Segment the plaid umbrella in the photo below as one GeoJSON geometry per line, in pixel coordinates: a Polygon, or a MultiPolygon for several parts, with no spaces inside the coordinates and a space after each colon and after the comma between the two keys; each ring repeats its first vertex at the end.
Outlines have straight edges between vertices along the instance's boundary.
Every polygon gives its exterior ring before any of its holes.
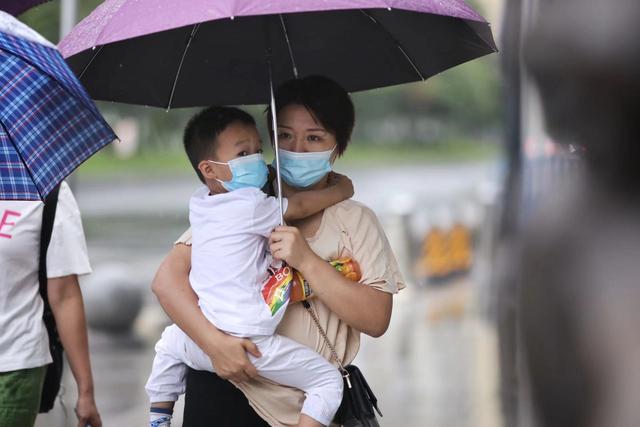
{"type": "Polygon", "coordinates": [[[62,180],[91,155],[117,138],[55,47],[47,42],[39,35],[5,13],[0,12],[0,200],[41,200],[62,180]]]}

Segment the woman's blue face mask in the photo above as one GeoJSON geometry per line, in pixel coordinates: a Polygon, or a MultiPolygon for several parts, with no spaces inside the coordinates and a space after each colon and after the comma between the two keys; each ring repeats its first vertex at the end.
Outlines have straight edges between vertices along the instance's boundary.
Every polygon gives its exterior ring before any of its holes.
{"type": "Polygon", "coordinates": [[[217,180],[229,191],[233,191],[241,188],[254,187],[260,189],[266,184],[268,177],[268,168],[261,153],[250,155],[234,159],[226,163],[209,160],[209,162],[217,164],[228,165],[232,174],[232,179],[228,181],[217,180]]]}
{"type": "MultiPolygon", "coordinates": [[[[331,150],[316,152],[308,152],[300,153],[279,149],[280,166],[281,176],[287,184],[297,188],[305,188],[313,185],[320,181],[324,176],[332,170],[331,157],[336,147],[335,145],[331,150]]],[[[275,160],[272,164],[275,168],[275,160]]]]}

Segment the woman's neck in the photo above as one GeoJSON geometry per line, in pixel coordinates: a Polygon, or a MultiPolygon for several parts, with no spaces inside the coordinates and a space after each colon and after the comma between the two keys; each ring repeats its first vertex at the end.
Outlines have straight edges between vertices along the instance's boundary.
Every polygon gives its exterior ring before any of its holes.
{"type": "MultiPolygon", "coordinates": [[[[299,228],[304,237],[307,238],[313,237],[317,231],[321,223],[324,212],[324,210],[310,216],[294,221],[288,224],[299,228]]],[[[295,189],[296,192],[301,191],[321,190],[329,186],[329,180],[328,175],[324,177],[317,183],[309,187],[302,189],[295,189]]]]}
{"type": "Polygon", "coordinates": [[[322,189],[327,188],[329,184],[329,174],[325,175],[322,179],[312,186],[301,189],[297,188],[295,190],[296,192],[301,191],[321,190],[322,189]]]}

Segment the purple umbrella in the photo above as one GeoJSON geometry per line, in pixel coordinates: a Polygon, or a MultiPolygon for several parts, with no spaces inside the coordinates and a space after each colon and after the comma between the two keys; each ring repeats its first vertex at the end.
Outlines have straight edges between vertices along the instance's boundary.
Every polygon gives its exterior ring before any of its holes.
{"type": "Polygon", "coordinates": [[[422,80],[453,66],[496,51],[489,25],[461,0],[356,0],[273,1],[255,0],[191,0],[187,2],[172,0],[107,0],[78,25],[59,43],[60,50],[94,99],[158,106],[167,108],[221,104],[246,104],[267,103],[269,99],[269,60],[275,84],[299,76],[319,74],[333,78],[350,92],[422,80]]]}
{"type": "Polygon", "coordinates": [[[48,1],[50,0],[0,0],[0,10],[4,11],[14,16],[17,16],[36,6],[48,1]]]}
{"type": "MultiPolygon", "coordinates": [[[[175,0],[106,0],[63,39],[58,47],[93,98],[98,99],[171,108],[217,104],[263,104],[273,100],[273,86],[288,79],[314,74],[329,76],[350,92],[422,80],[459,64],[496,51],[489,24],[461,0],[288,0],[275,1],[253,0],[193,0],[186,2],[175,0]]],[[[276,168],[279,172],[278,142],[275,138],[276,168]]]]}

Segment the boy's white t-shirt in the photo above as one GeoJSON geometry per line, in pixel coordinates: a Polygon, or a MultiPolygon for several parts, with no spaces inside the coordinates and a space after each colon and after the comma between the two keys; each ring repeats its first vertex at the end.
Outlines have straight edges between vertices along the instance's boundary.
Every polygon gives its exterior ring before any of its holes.
{"type": "MultiPolygon", "coordinates": [[[[210,195],[208,187],[203,186],[191,196],[189,216],[193,234],[190,282],[199,299],[199,304],[206,317],[218,328],[238,336],[272,335],[286,310],[286,303],[273,316],[261,293],[262,286],[269,276],[268,271],[271,260],[268,244],[268,238],[274,228],[278,226],[280,217],[278,200],[255,188],[244,188],[220,194],[210,195]]],[[[285,198],[284,206],[285,212],[288,204],[285,198]]]]}
{"type": "MultiPolygon", "coordinates": [[[[0,372],[31,368],[45,365],[51,362],[46,329],[42,319],[43,303],[39,293],[39,282],[38,278],[40,237],[44,204],[40,201],[20,201],[0,200],[0,372]]],[[[64,181],[60,189],[53,230],[47,256],[47,274],[49,278],[66,276],[72,274],[83,275],[91,272],[80,214],[77,204],[68,185],[64,181]]]]}

